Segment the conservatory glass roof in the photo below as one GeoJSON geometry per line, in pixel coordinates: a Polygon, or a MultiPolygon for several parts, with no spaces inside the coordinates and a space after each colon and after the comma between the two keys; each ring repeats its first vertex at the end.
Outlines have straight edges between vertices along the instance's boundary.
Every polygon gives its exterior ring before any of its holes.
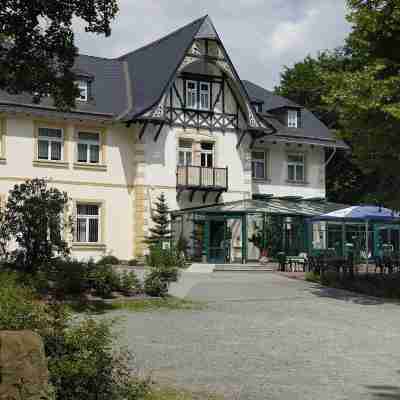
{"type": "Polygon", "coordinates": [[[329,202],[322,199],[312,199],[288,198],[271,198],[263,200],[258,200],[250,199],[208,206],[194,208],[190,208],[172,212],[172,216],[176,216],[189,213],[200,214],[220,214],[261,213],[287,215],[297,215],[307,217],[319,216],[319,215],[346,208],[347,205],[329,202]]]}

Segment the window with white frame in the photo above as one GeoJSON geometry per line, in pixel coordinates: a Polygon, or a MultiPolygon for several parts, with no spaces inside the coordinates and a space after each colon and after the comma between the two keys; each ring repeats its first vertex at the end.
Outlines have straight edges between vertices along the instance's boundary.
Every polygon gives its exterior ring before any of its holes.
{"type": "Polygon", "coordinates": [[[288,127],[293,128],[297,128],[298,126],[298,114],[297,110],[288,110],[288,127]]]}
{"type": "Polygon", "coordinates": [[[179,140],[178,157],[178,165],[183,166],[187,165],[191,166],[193,161],[192,159],[193,157],[192,142],[188,140],[179,140]]]}
{"type": "Polygon", "coordinates": [[[38,159],[41,160],[59,161],[63,159],[63,130],[60,128],[55,128],[39,127],[38,132],[38,147],[37,151],[38,159]]]}
{"type": "Polygon", "coordinates": [[[80,80],[76,82],[76,84],[80,93],[78,97],[77,96],[77,100],[86,102],[88,99],[88,82],[84,80],[80,80]]]}
{"type": "Polygon", "coordinates": [[[197,107],[197,82],[195,81],[187,81],[186,86],[186,106],[189,108],[196,109],[197,107]]]}
{"type": "Polygon", "coordinates": [[[200,109],[205,110],[209,110],[210,108],[210,83],[202,82],[199,83],[200,89],[200,109]]]}
{"type": "Polygon", "coordinates": [[[296,154],[288,154],[288,181],[295,182],[304,182],[305,180],[305,155],[303,154],[298,153],[296,154]]]}
{"type": "Polygon", "coordinates": [[[83,163],[96,164],[100,164],[100,133],[92,132],[78,132],[77,157],[77,161],[83,163]]]}
{"type": "Polygon", "coordinates": [[[210,110],[211,98],[211,82],[199,82],[190,80],[186,82],[186,108],[205,110],[210,110]]]}
{"type": "Polygon", "coordinates": [[[76,242],[83,243],[98,243],[100,240],[100,206],[96,204],[77,204],[76,209],[76,242]]]}
{"type": "Polygon", "coordinates": [[[266,179],[267,175],[266,166],[266,152],[264,151],[253,151],[251,154],[252,158],[251,162],[252,168],[252,178],[255,179],[266,179]]]}
{"type": "Polygon", "coordinates": [[[214,157],[214,144],[209,142],[203,142],[205,143],[201,143],[201,166],[204,167],[208,168],[212,168],[214,163],[213,159],[214,157]]]}

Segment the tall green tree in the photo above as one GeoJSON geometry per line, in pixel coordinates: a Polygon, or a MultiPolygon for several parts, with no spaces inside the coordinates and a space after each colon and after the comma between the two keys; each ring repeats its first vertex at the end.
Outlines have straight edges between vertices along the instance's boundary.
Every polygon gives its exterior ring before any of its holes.
{"type": "MultiPolygon", "coordinates": [[[[350,57],[346,49],[340,48],[331,51],[322,51],[316,57],[308,56],[302,61],[295,63],[292,68],[286,66],[281,74],[280,84],[275,88],[275,92],[307,108],[339,136],[341,132],[341,127],[339,115],[336,105],[329,102],[325,99],[331,89],[326,77],[330,73],[341,73],[354,68],[350,57]]],[[[361,202],[368,191],[366,185],[369,181],[356,163],[351,153],[339,151],[327,167],[326,176],[327,197],[332,201],[352,204],[361,202]]]]}
{"type": "Polygon", "coordinates": [[[79,92],[74,83],[74,75],[71,70],[77,53],[77,49],[74,44],[74,34],[72,28],[72,19],[77,18],[84,22],[86,32],[110,35],[110,23],[118,12],[117,0],[1,0],[0,5],[0,89],[15,94],[26,92],[32,94],[34,101],[39,102],[42,97],[50,94],[59,108],[69,108],[74,106],[76,98],[79,92]]]}
{"type": "Polygon", "coordinates": [[[161,193],[156,202],[153,211],[152,216],[153,226],[150,230],[150,234],[147,240],[148,244],[160,244],[164,241],[172,239],[171,238],[170,219],[169,214],[169,210],[166,199],[164,193],[161,193]]]}
{"type": "Polygon", "coordinates": [[[400,43],[400,3],[396,0],[347,0],[350,11],[347,18],[352,25],[352,30],[345,44],[352,58],[354,69],[349,71],[333,72],[326,75],[326,81],[330,88],[329,92],[324,98],[327,103],[338,110],[340,124],[345,138],[352,143],[354,158],[361,169],[374,178],[375,188],[368,193],[370,198],[393,207],[400,207],[400,194],[398,190],[400,178],[397,172],[400,168],[400,137],[398,133],[400,129],[400,56],[396,53],[400,43]]]}

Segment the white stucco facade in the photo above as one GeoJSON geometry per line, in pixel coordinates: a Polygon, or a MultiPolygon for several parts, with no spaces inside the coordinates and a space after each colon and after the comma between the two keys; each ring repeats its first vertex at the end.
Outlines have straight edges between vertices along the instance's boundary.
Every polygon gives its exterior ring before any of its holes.
{"type": "MultiPolygon", "coordinates": [[[[251,159],[250,138],[246,137],[237,149],[239,134],[233,131],[228,132],[187,129],[165,125],[156,142],[154,138],[157,128],[153,126],[148,127],[142,139],[138,138],[140,126],[127,127],[121,124],[112,123],[99,125],[80,122],[53,119],[41,120],[28,115],[1,115],[3,129],[2,142],[3,152],[0,167],[0,194],[3,198],[14,185],[32,178],[47,178],[50,184],[66,192],[71,200],[71,210],[78,202],[99,203],[101,212],[101,232],[99,244],[78,244],[70,237],[74,256],[80,258],[97,258],[105,254],[113,254],[126,261],[140,255],[139,243],[146,236],[151,223],[151,210],[157,197],[161,192],[165,193],[170,209],[175,210],[215,203],[216,195],[211,193],[203,204],[203,192],[196,193],[191,202],[189,193],[183,192],[178,201],[176,185],[177,155],[178,141],[182,138],[196,143],[209,142],[214,143],[214,167],[228,169],[228,190],[219,198],[219,202],[227,202],[252,198],[253,194],[271,194],[278,196],[325,197],[324,149],[317,146],[275,143],[256,143],[252,151],[265,150],[267,163],[267,178],[261,182],[251,178],[251,159]],[[54,161],[38,161],[36,131],[38,126],[49,126],[63,128],[64,137],[62,162],[54,161]],[[99,165],[81,165],[76,162],[76,133],[80,130],[102,132],[102,159],[99,165]],[[304,153],[306,158],[306,181],[303,185],[287,183],[287,154],[294,151],[304,153]]],[[[194,164],[199,162],[195,151],[194,164]]]]}

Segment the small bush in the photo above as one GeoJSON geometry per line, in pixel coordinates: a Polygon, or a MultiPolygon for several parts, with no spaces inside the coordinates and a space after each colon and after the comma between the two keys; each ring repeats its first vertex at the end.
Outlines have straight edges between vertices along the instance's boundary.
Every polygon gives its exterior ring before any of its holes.
{"type": "Polygon", "coordinates": [[[163,249],[159,246],[152,246],[150,249],[150,253],[147,259],[147,263],[151,271],[146,276],[144,286],[145,293],[151,296],[165,296],[168,292],[169,284],[178,280],[179,274],[179,267],[182,267],[182,260],[178,255],[176,249],[163,249]]]}
{"type": "Polygon", "coordinates": [[[141,282],[133,271],[129,272],[125,272],[121,275],[120,280],[120,291],[127,295],[140,293],[142,290],[141,282]]]}
{"type": "Polygon", "coordinates": [[[128,261],[128,265],[131,266],[135,266],[137,265],[137,261],[136,259],[132,259],[128,261]]]}
{"type": "Polygon", "coordinates": [[[121,282],[120,277],[117,272],[114,271],[112,266],[108,265],[97,265],[90,274],[90,287],[94,290],[95,294],[101,297],[107,298],[111,297],[113,292],[120,290],[121,286],[121,282]]]}
{"type": "Polygon", "coordinates": [[[34,291],[29,286],[20,283],[20,275],[14,272],[0,272],[0,330],[23,330],[27,328],[34,330],[42,330],[46,325],[47,318],[46,311],[46,307],[37,301],[34,291]]]}
{"type": "Polygon", "coordinates": [[[146,275],[144,283],[144,290],[147,295],[154,297],[163,297],[167,295],[168,293],[168,282],[162,279],[158,271],[151,271],[150,273],[146,275]]]}
{"type": "Polygon", "coordinates": [[[120,264],[120,262],[118,258],[112,255],[108,255],[103,257],[96,263],[99,265],[116,265],[120,264]]]}
{"type": "Polygon", "coordinates": [[[320,275],[314,272],[306,272],[305,275],[305,280],[311,282],[317,283],[321,283],[320,275]]]}
{"type": "Polygon", "coordinates": [[[84,293],[88,288],[88,277],[89,271],[93,266],[92,262],[87,263],[74,260],[57,260],[53,264],[48,273],[48,278],[53,281],[54,281],[55,289],[60,293],[68,295],[76,295],[84,293]]]}

